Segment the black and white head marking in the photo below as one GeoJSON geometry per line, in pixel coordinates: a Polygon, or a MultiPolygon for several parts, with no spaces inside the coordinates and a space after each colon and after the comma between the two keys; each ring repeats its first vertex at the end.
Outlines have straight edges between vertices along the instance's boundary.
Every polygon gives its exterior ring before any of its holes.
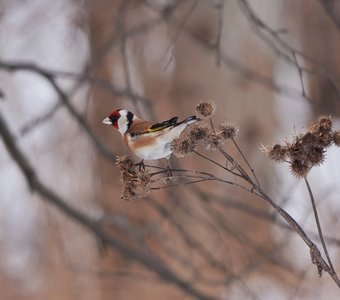
{"type": "Polygon", "coordinates": [[[119,111],[120,117],[118,120],[118,129],[121,133],[123,135],[125,134],[127,130],[131,127],[132,123],[135,118],[134,114],[131,112],[123,109],[119,111]]]}

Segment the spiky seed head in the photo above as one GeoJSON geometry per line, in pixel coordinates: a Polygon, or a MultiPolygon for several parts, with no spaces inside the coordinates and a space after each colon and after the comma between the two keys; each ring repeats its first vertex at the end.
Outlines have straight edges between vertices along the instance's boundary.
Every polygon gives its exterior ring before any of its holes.
{"type": "Polygon", "coordinates": [[[340,147],[340,132],[339,130],[335,130],[333,133],[333,141],[336,146],[340,147]]]}
{"type": "Polygon", "coordinates": [[[215,133],[211,133],[208,137],[204,142],[206,149],[211,150],[216,150],[221,147],[222,147],[224,143],[224,139],[219,135],[215,133]]]}
{"type": "Polygon", "coordinates": [[[128,201],[134,199],[136,195],[135,192],[134,186],[130,185],[125,185],[121,193],[121,199],[124,200],[128,201]]]}
{"type": "Polygon", "coordinates": [[[220,124],[219,129],[218,135],[219,135],[224,139],[230,139],[235,137],[239,129],[238,128],[236,125],[228,122],[223,122],[225,123],[220,124]]]}
{"type": "Polygon", "coordinates": [[[302,144],[300,139],[297,139],[294,143],[290,144],[287,144],[287,150],[288,156],[290,159],[292,161],[296,159],[304,159],[304,145],[302,144]]]}
{"type": "Polygon", "coordinates": [[[333,136],[332,132],[325,131],[321,131],[318,135],[318,142],[319,146],[328,148],[327,147],[331,146],[332,143],[334,139],[333,140],[333,136]]]}
{"type": "Polygon", "coordinates": [[[189,139],[196,141],[200,141],[207,138],[211,133],[211,131],[210,127],[206,124],[202,122],[197,122],[191,126],[189,131],[188,134],[189,139]]]}
{"type": "Polygon", "coordinates": [[[307,159],[311,164],[313,166],[322,164],[324,161],[325,155],[325,151],[322,147],[314,146],[309,148],[307,154],[306,153],[307,159]]]}
{"type": "Polygon", "coordinates": [[[192,152],[196,150],[197,144],[197,142],[193,140],[188,138],[188,136],[183,137],[175,138],[171,143],[171,149],[173,152],[175,156],[182,158],[192,154],[192,152]]]}
{"type": "Polygon", "coordinates": [[[125,200],[132,200],[144,198],[148,194],[150,190],[151,176],[147,170],[137,167],[134,161],[128,156],[117,157],[116,163],[120,169],[121,175],[121,181],[123,185],[123,190],[121,194],[121,198],[125,200]]]}
{"type": "Polygon", "coordinates": [[[117,156],[116,160],[116,164],[122,172],[123,171],[127,171],[132,174],[135,168],[135,163],[131,157],[126,155],[122,156],[117,156]]]}
{"type": "Polygon", "coordinates": [[[305,161],[298,159],[296,159],[291,162],[291,166],[290,166],[292,174],[297,177],[304,177],[306,176],[310,169],[310,165],[305,161]]]}
{"type": "MultiPolygon", "coordinates": [[[[299,177],[304,177],[313,166],[319,165],[324,162],[326,148],[333,144],[340,146],[340,131],[338,130],[332,131],[332,121],[330,116],[321,116],[318,121],[311,126],[305,134],[296,134],[293,142],[289,143],[287,141],[285,148],[287,152],[286,159],[290,161],[292,174],[299,177]]],[[[264,147],[264,151],[273,159],[277,158],[278,160],[281,158],[280,151],[282,146],[276,144],[273,148],[264,147]]],[[[284,157],[283,152],[281,157],[284,157]]]]}
{"type": "Polygon", "coordinates": [[[285,160],[287,156],[288,151],[287,147],[283,146],[279,144],[276,144],[272,146],[262,146],[261,150],[272,160],[277,162],[281,162],[285,160]]]}
{"type": "Polygon", "coordinates": [[[319,126],[319,130],[322,132],[330,132],[332,129],[332,121],[331,116],[321,116],[318,122],[319,126]]]}
{"type": "Polygon", "coordinates": [[[150,191],[150,189],[148,185],[146,186],[140,185],[133,182],[129,182],[131,183],[124,185],[123,189],[121,193],[121,199],[128,201],[142,199],[146,197],[150,191]]]}
{"type": "Polygon", "coordinates": [[[197,114],[204,119],[208,119],[212,117],[216,111],[216,106],[214,102],[212,101],[201,101],[198,105],[197,103],[196,110],[197,114]]]}
{"type": "Polygon", "coordinates": [[[307,146],[308,147],[314,145],[316,145],[318,141],[317,136],[316,134],[308,131],[303,135],[300,137],[301,143],[307,146]]]}

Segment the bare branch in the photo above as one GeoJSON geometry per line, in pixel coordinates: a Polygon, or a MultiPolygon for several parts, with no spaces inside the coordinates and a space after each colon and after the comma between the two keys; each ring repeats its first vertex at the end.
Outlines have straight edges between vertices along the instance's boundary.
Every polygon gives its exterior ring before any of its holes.
{"type": "Polygon", "coordinates": [[[84,132],[88,135],[90,139],[96,147],[107,159],[114,160],[115,156],[97,137],[89,126],[87,122],[76,110],[70,102],[68,97],[64,91],[60,87],[56,82],[55,75],[48,70],[39,67],[34,64],[26,63],[12,63],[8,62],[0,61],[0,68],[9,72],[26,71],[32,72],[37,74],[49,82],[59,97],[60,102],[65,106],[70,114],[77,122],[79,126],[83,128],[84,132]]]}
{"type": "MultiPolygon", "coordinates": [[[[313,211],[319,235],[326,257],[332,272],[335,273],[335,271],[331,260],[327,249],[322,231],[322,230],[315,202],[313,193],[312,192],[310,185],[307,179],[307,177],[305,177],[304,180],[307,187],[308,191],[311,201],[313,209],[313,211]]],[[[315,249],[315,248],[316,247],[312,248],[315,249]]]]}
{"type": "Polygon", "coordinates": [[[338,1],[332,0],[319,0],[325,11],[330,17],[336,26],[339,31],[340,29],[340,6],[338,1]]]}
{"type": "Polygon", "coordinates": [[[1,114],[0,115],[0,133],[4,143],[9,153],[20,169],[25,177],[31,189],[41,196],[47,201],[73,220],[91,232],[101,240],[106,245],[111,247],[116,250],[122,255],[130,259],[139,263],[159,276],[160,278],[177,286],[186,293],[196,299],[211,300],[214,298],[203,293],[191,286],[192,285],[179,277],[162,262],[150,256],[142,251],[138,251],[128,246],[118,239],[106,232],[96,220],[92,219],[71,206],[63,199],[58,195],[43,184],[38,177],[30,163],[18,147],[14,141],[14,137],[7,125],[1,114]]]}

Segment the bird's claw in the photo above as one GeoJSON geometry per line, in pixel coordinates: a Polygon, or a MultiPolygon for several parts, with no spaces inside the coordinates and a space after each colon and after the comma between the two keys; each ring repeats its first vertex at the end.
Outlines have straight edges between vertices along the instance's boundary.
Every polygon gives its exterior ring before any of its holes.
{"type": "Polygon", "coordinates": [[[168,178],[172,177],[172,172],[169,166],[167,166],[165,173],[166,177],[168,178]]]}
{"type": "Polygon", "coordinates": [[[138,166],[140,172],[141,171],[145,171],[145,167],[144,160],[143,158],[140,162],[135,164],[135,166],[138,166]]]}

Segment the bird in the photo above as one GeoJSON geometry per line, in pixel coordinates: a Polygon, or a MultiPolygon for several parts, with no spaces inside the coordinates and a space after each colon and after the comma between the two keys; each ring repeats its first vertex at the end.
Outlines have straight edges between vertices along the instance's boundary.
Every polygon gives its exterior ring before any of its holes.
{"type": "Polygon", "coordinates": [[[101,122],[105,124],[111,125],[119,131],[128,147],[136,156],[142,159],[141,163],[145,160],[155,160],[164,158],[169,159],[172,152],[171,143],[175,138],[178,138],[182,131],[189,125],[195,123],[199,119],[195,116],[191,116],[179,122],[177,116],[163,122],[155,123],[138,118],[134,113],[124,109],[116,109],[107,117],[101,122]]]}

